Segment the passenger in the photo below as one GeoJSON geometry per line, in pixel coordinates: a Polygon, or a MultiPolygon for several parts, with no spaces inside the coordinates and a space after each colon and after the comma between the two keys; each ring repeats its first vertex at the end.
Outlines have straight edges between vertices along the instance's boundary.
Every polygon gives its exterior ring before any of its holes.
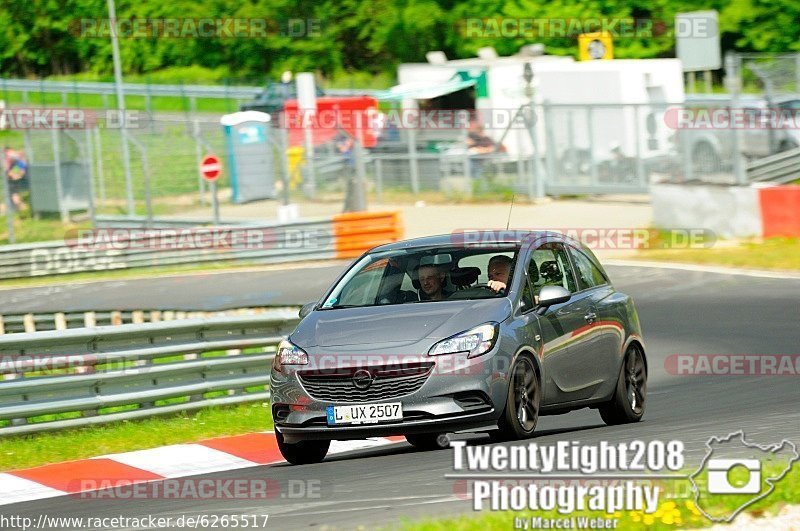
{"type": "Polygon", "coordinates": [[[512,259],[505,255],[496,255],[491,258],[488,264],[487,273],[489,280],[487,287],[498,293],[507,288],[512,264],[512,259]]]}
{"type": "Polygon", "coordinates": [[[420,286],[424,300],[441,300],[446,299],[451,294],[444,289],[445,285],[446,273],[441,269],[434,265],[423,265],[418,268],[418,277],[420,286]]]}

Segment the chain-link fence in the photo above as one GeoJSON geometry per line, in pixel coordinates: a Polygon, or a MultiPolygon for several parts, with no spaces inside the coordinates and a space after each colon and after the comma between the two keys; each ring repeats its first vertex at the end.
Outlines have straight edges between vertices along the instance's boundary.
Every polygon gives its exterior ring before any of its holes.
{"type": "MultiPolygon", "coordinates": [[[[572,105],[542,103],[533,107],[535,126],[518,125],[484,132],[492,140],[493,148],[477,152],[469,147],[466,127],[434,136],[412,128],[381,135],[369,145],[345,130],[313,131],[308,140],[302,132],[269,125],[263,142],[262,167],[251,180],[261,172],[271,188],[263,197],[279,203],[340,202],[343,208],[362,208],[365,202],[391,202],[437,198],[441,200],[495,199],[506,200],[515,195],[533,198],[546,194],[646,193],[651,183],[659,180],[733,182],[733,153],[744,151],[758,135],[742,132],[736,141],[733,129],[695,127],[696,112],[729,112],[729,103],[691,101],[687,103],[572,105]]],[[[129,188],[132,196],[133,215],[154,217],[182,214],[211,217],[209,184],[200,176],[200,162],[206,153],[216,153],[225,169],[216,184],[222,204],[234,203],[245,176],[235,166],[231,135],[219,122],[220,115],[207,114],[188,119],[167,115],[143,119],[125,130],[110,127],[69,130],[34,130],[25,132],[25,148],[29,161],[31,182],[56,182],[54,173],[43,166],[61,163],[61,181],[80,182],[89,193],[93,210],[100,215],[129,215],[129,188]],[[121,149],[126,136],[130,155],[130,179],[126,173],[121,149]]],[[[88,198],[84,203],[66,204],[66,211],[89,210],[88,198]]],[[[36,206],[38,190],[33,188],[31,202],[36,206]]]]}
{"type": "MultiPolygon", "coordinates": [[[[605,193],[645,193],[653,181],[745,183],[750,162],[800,147],[799,120],[786,124],[776,122],[784,111],[792,118],[800,111],[800,99],[797,95],[800,56],[732,55],[725,64],[732,93],[721,95],[688,95],[685,101],[668,102],[655,93],[642,103],[560,104],[540,100],[530,108],[511,110],[515,120],[501,127],[485,127],[491,149],[475,150],[470,143],[470,120],[439,126],[384,127],[370,137],[336,125],[304,131],[278,118],[269,123],[263,137],[252,136],[261,145],[247,176],[237,169],[235,143],[243,139],[241,131],[229,131],[219,123],[224,112],[135,112],[139,118],[125,129],[108,126],[62,130],[36,129],[21,130],[18,141],[29,162],[30,199],[35,215],[53,212],[63,218],[78,215],[184,216],[212,221],[210,186],[200,175],[200,160],[208,153],[216,154],[225,169],[216,184],[222,206],[247,200],[241,192],[245,177],[265,182],[259,196],[276,204],[323,202],[341,205],[341,209],[358,209],[371,202],[494,200],[507,201],[514,195],[528,197],[605,193]],[[124,162],[123,147],[126,141],[130,155],[129,171],[124,162]]],[[[275,217],[275,208],[264,208],[264,218],[275,217]]]]}

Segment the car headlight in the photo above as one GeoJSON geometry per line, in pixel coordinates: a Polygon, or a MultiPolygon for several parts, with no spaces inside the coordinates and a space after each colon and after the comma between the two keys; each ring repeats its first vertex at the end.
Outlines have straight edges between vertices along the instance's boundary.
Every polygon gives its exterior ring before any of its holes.
{"type": "Polygon", "coordinates": [[[497,323],[486,323],[436,343],[430,350],[428,354],[432,356],[439,355],[461,353],[467,353],[470,358],[482,355],[491,350],[497,341],[499,326],[497,323]]]}
{"type": "Polygon", "coordinates": [[[279,343],[277,351],[273,360],[273,368],[276,370],[281,370],[281,367],[285,365],[308,365],[308,357],[306,352],[299,347],[295,345],[286,338],[279,343]]]}

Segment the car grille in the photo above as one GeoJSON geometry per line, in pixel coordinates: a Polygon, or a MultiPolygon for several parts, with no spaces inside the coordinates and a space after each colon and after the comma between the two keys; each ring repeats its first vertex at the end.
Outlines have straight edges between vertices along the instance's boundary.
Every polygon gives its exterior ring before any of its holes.
{"type": "Polygon", "coordinates": [[[390,399],[413,393],[420,389],[428,378],[433,369],[434,363],[422,363],[410,365],[393,365],[359,368],[345,368],[332,371],[304,371],[298,373],[299,380],[310,396],[316,400],[340,403],[356,403],[390,399]],[[372,378],[372,383],[365,389],[360,389],[355,385],[353,375],[360,370],[368,370],[372,378]]]}

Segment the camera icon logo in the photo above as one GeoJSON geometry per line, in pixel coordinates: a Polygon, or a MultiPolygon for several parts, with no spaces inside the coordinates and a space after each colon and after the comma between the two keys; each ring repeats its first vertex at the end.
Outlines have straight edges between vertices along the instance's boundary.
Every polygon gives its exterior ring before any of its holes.
{"type": "Polygon", "coordinates": [[[761,489],[761,462],[755,459],[709,459],[707,463],[707,491],[711,494],[757,494],[761,489]],[[737,467],[744,467],[749,473],[749,478],[746,484],[739,486],[734,485],[730,478],[730,473],[737,467]]]}
{"type": "Polygon", "coordinates": [[[785,439],[777,443],[761,445],[748,441],[741,430],[722,437],[711,437],[706,444],[706,454],[696,471],[688,476],[694,495],[694,504],[705,517],[714,522],[730,522],[744,509],[771,494],[800,458],[796,445],[790,441],[785,439]],[[723,497],[737,495],[735,500],[741,504],[733,509],[729,504],[719,503],[723,497]]]}

